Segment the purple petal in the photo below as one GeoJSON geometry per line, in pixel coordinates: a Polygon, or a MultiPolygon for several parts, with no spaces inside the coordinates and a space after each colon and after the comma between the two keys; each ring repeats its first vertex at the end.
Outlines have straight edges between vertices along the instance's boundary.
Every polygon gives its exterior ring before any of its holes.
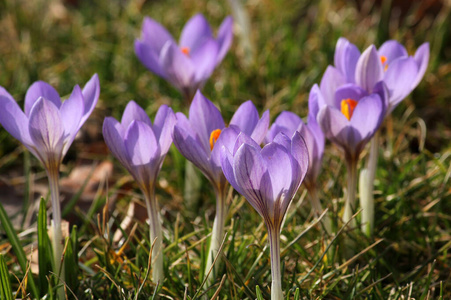
{"type": "Polygon", "coordinates": [[[372,91],[376,83],[382,80],[384,73],[382,64],[380,58],[376,49],[373,44],[362,53],[357,63],[356,70],[356,83],[368,92],[372,91]]]}
{"type": "Polygon", "coordinates": [[[97,74],[94,74],[84,87],[82,92],[84,101],[84,110],[83,117],[81,123],[82,124],[87,120],[94,109],[98,101],[100,93],[100,86],[99,79],[97,74]]]}
{"type": "Polygon", "coordinates": [[[194,16],[187,22],[182,31],[179,43],[181,47],[186,47],[192,52],[196,51],[196,48],[200,46],[204,43],[206,38],[213,38],[213,35],[210,26],[205,18],[202,14],[198,14],[194,16]]]}
{"type": "Polygon", "coordinates": [[[218,50],[218,46],[216,42],[213,38],[209,38],[211,39],[206,39],[206,41],[194,51],[190,52],[190,56],[193,64],[195,66],[195,80],[201,82],[205,81],[209,78],[213,71],[216,65],[218,50]]]}
{"type": "Polygon", "coordinates": [[[129,158],[124,144],[125,130],[119,122],[115,119],[111,117],[106,117],[103,124],[103,136],[106,144],[114,156],[130,171],[131,169],[129,162],[129,158]]]}
{"type": "Polygon", "coordinates": [[[236,139],[235,144],[233,147],[233,152],[232,152],[234,156],[240,147],[244,144],[246,144],[255,148],[256,149],[260,150],[261,149],[259,145],[253,139],[247,135],[245,133],[241,132],[236,139]]]}
{"type": "Polygon", "coordinates": [[[27,117],[13,98],[4,95],[0,95],[0,123],[4,128],[7,131],[15,138],[27,146],[28,145],[33,145],[29,132],[28,127],[28,123],[29,121],[27,117]]]}
{"type": "Polygon", "coordinates": [[[390,65],[385,73],[384,81],[388,88],[390,96],[390,104],[393,108],[401,101],[411,92],[413,88],[413,84],[417,77],[418,72],[418,68],[415,60],[411,57],[404,57],[396,60],[390,65]]]}
{"type": "Polygon", "coordinates": [[[292,136],[293,134],[303,123],[302,119],[294,113],[287,111],[283,111],[276,119],[268,131],[265,139],[265,143],[271,142],[276,137],[278,133],[283,133],[288,136],[292,136]]]}
{"type": "Polygon", "coordinates": [[[73,90],[69,98],[63,102],[60,109],[61,119],[63,123],[65,135],[65,142],[63,152],[64,156],[72,143],[81,125],[81,121],[85,110],[84,103],[84,99],[82,91],[78,85],[76,85],[73,90]]]}
{"type": "Polygon", "coordinates": [[[269,110],[268,110],[266,111],[265,111],[260,119],[257,123],[251,135],[251,138],[257,142],[257,144],[261,144],[263,141],[265,137],[268,130],[269,122],[270,121],[269,110]]]}
{"type": "MultiPolygon", "coordinates": [[[[291,151],[291,139],[284,133],[280,133],[276,135],[272,142],[274,144],[278,144],[284,147],[287,151],[291,151]]],[[[292,137],[295,131],[294,132],[290,134],[292,137]]]]}
{"type": "Polygon", "coordinates": [[[121,123],[124,128],[128,128],[132,121],[137,120],[142,122],[148,125],[148,126],[152,126],[151,120],[150,119],[147,114],[135,101],[131,100],[127,105],[122,116],[121,123]]]}
{"type": "Polygon", "coordinates": [[[384,111],[384,106],[383,101],[378,94],[372,94],[360,100],[358,104],[355,108],[351,120],[351,126],[357,130],[360,134],[361,138],[369,140],[378,129],[383,119],[384,111]]]}
{"type": "Polygon", "coordinates": [[[316,143],[318,147],[318,152],[322,154],[324,152],[325,140],[324,134],[319,125],[316,118],[312,115],[308,115],[307,125],[309,132],[310,130],[315,139],[316,143]]]}
{"type": "Polygon", "coordinates": [[[309,110],[309,114],[311,114],[316,117],[318,113],[320,108],[325,105],[326,105],[326,103],[324,99],[319,87],[317,84],[313,84],[315,85],[311,88],[309,95],[308,106],[309,110]]]}
{"type": "Polygon", "coordinates": [[[222,130],[225,126],[222,116],[218,108],[199,91],[198,90],[194,97],[190,107],[189,114],[189,120],[193,129],[196,131],[199,138],[206,153],[210,153],[210,143],[209,141],[211,133],[215,130],[220,129],[222,130]]]}
{"type": "Polygon", "coordinates": [[[220,149],[221,167],[224,175],[227,180],[231,185],[238,193],[242,194],[240,186],[236,181],[234,172],[233,167],[233,162],[234,160],[232,155],[228,149],[224,146],[223,145],[220,149]]]}
{"type": "Polygon", "coordinates": [[[415,88],[419,83],[423,77],[426,71],[428,65],[430,52],[429,47],[429,43],[423,43],[417,50],[414,56],[414,58],[418,66],[418,73],[416,79],[412,84],[412,88],[415,88]]]}
{"type": "Polygon", "coordinates": [[[42,81],[37,81],[31,85],[27,91],[25,98],[25,114],[29,117],[33,106],[38,99],[42,97],[50,101],[59,109],[61,105],[61,100],[59,95],[57,91],[53,87],[47,83],[42,81]]]}
{"type": "Polygon", "coordinates": [[[338,88],[335,93],[335,107],[337,108],[341,108],[341,104],[342,100],[352,99],[353,100],[357,101],[369,94],[367,92],[357,85],[353,84],[347,84],[338,88]]]}
{"type": "Polygon", "coordinates": [[[136,166],[140,166],[148,164],[159,159],[160,154],[157,140],[150,126],[147,124],[138,120],[134,120],[129,126],[125,134],[124,143],[126,149],[132,165],[136,166]]]}
{"type": "Polygon", "coordinates": [[[318,175],[320,170],[324,147],[324,139],[318,143],[318,138],[313,130],[308,126],[303,126],[299,132],[303,139],[308,150],[309,164],[309,168],[307,174],[309,178],[310,182],[314,182],[318,175]]]}
{"type": "Polygon", "coordinates": [[[295,132],[291,140],[291,154],[294,159],[299,167],[298,174],[293,174],[293,178],[297,178],[298,182],[295,185],[295,192],[303,180],[308,170],[309,166],[309,158],[307,145],[299,132],[295,132]]]}
{"type": "Polygon", "coordinates": [[[224,147],[230,151],[232,151],[235,145],[235,143],[240,132],[239,128],[236,126],[232,125],[228,127],[223,129],[213,148],[211,152],[211,159],[214,163],[215,165],[220,166],[220,162],[221,148],[224,147]]]}
{"type": "Polygon", "coordinates": [[[329,105],[334,105],[335,99],[335,92],[338,87],[346,83],[344,78],[340,71],[335,68],[331,66],[328,66],[322,78],[320,85],[320,90],[323,97],[325,103],[329,105]]]}
{"type": "Polygon", "coordinates": [[[13,101],[15,101],[13,97],[11,96],[7,90],[0,86],[0,96],[4,96],[8,98],[13,101]]]}
{"type": "Polygon", "coordinates": [[[142,39],[143,43],[149,46],[148,50],[158,56],[166,42],[169,41],[176,43],[172,36],[162,25],[151,18],[145,17],[143,22],[142,33],[142,39]]]}
{"type": "Polygon", "coordinates": [[[160,58],[160,52],[153,52],[151,46],[145,43],[135,39],[134,47],[135,53],[142,64],[152,72],[163,78],[167,78],[165,70],[161,67],[160,58]]]}
{"type": "Polygon", "coordinates": [[[343,38],[339,38],[336,46],[334,58],[334,62],[335,66],[344,76],[346,82],[351,83],[355,83],[355,71],[357,62],[360,56],[360,52],[356,46],[348,41],[347,39],[343,38]]]}
{"type": "Polygon", "coordinates": [[[193,84],[194,77],[195,73],[195,67],[187,56],[183,54],[179,47],[174,43],[168,41],[163,48],[160,54],[160,61],[169,81],[177,88],[182,91],[185,89],[190,88],[193,84]]]}
{"type": "Polygon", "coordinates": [[[58,108],[53,102],[41,97],[35,103],[32,108],[29,119],[29,132],[38,153],[39,153],[43,163],[47,166],[48,163],[60,162],[62,155],[64,136],[64,126],[63,126],[60,112],[58,108]],[[57,160],[50,162],[48,159],[57,160]]]}
{"type": "Polygon", "coordinates": [[[218,32],[217,40],[218,44],[218,48],[219,52],[217,58],[216,64],[218,64],[222,61],[229,49],[231,45],[233,37],[233,20],[231,16],[227,16],[224,20],[220,26],[218,32]]]}
{"type": "Polygon", "coordinates": [[[385,56],[386,60],[385,64],[386,64],[390,65],[394,60],[402,57],[406,57],[409,55],[408,54],[405,48],[398,42],[394,40],[389,40],[382,44],[378,51],[379,56],[385,56]]]}
{"type": "Polygon", "coordinates": [[[172,143],[172,137],[173,129],[177,121],[175,115],[170,107],[166,105],[161,105],[156,115],[154,122],[153,128],[156,138],[158,141],[161,153],[161,155],[165,155],[168,151],[172,143]]]}
{"type": "Polygon", "coordinates": [[[239,127],[242,132],[249,136],[251,135],[256,125],[259,120],[259,115],[257,110],[255,106],[250,99],[242,104],[240,106],[236,111],[233,116],[230,122],[230,125],[235,125],[239,127]]]}

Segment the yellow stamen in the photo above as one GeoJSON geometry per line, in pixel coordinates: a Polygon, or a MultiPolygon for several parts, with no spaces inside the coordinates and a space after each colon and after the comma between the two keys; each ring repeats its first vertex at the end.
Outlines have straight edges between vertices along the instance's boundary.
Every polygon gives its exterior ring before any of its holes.
{"type": "Polygon", "coordinates": [[[209,138],[210,146],[211,150],[213,150],[215,144],[221,133],[221,129],[216,129],[211,132],[210,139],[209,138]]]}
{"type": "Polygon", "coordinates": [[[190,48],[188,47],[181,47],[181,49],[182,53],[183,53],[188,56],[189,56],[190,52],[190,48]]]}
{"type": "Polygon", "coordinates": [[[345,116],[349,121],[352,118],[353,112],[358,102],[352,99],[348,98],[341,101],[341,111],[345,116]]]}
{"type": "MultiPolygon", "coordinates": [[[[380,56],[381,63],[384,65],[386,63],[387,59],[387,57],[382,55],[383,56],[380,56]]],[[[387,63],[384,67],[384,71],[387,71],[388,67],[388,65],[387,63]]]]}

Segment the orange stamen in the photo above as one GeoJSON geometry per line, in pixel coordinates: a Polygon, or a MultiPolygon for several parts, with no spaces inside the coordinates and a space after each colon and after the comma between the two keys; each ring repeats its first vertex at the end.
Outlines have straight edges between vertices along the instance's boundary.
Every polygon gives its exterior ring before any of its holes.
{"type": "Polygon", "coordinates": [[[188,56],[189,56],[190,52],[190,48],[188,47],[181,47],[181,49],[182,53],[183,53],[188,56]]]}
{"type": "MultiPolygon", "coordinates": [[[[384,65],[386,63],[387,59],[387,57],[382,55],[383,56],[380,56],[381,63],[384,65]]],[[[384,71],[387,71],[388,67],[388,65],[387,63],[384,67],[384,71]]]]}
{"type": "Polygon", "coordinates": [[[213,150],[215,144],[221,133],[221,129],[216,129],[211,132],[210,139],[209,138],[210,146],[211,150],[213,150]]]}
{"type": "Polygon", "coordinates": [[[341,111],[345,116],[349,121],[352,118],[353,112],[358,103],[357,101],[348,98],[341,101],[341,111]]]}

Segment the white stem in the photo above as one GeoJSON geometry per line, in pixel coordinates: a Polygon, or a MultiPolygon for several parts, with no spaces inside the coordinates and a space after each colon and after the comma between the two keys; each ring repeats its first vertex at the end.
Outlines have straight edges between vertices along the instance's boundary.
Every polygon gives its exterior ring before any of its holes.
{"type": "Polygon", "coordinates": [[[164,278],[163,261],[162,230],[158,210],[158,205],[156,201],[155,195],[155,191],[152,186],[145,194],[145,198],[149,221],[150,243],[154,243],[152,250],[152,275],[153,275],[152,279],[155,284],[159,284],[161,286],[163,283],[164,278]]]}
{"type": "MultiPolygon", "coordinates": [[[[311,184],[307,186],[307,188],[308,192],[310,201],[315,214],[316,219],[317,218],[323,213],[323,209],[317,193],[317,188],[315,184],[311,184]]],[[[323,224],[325,229],[328,234],[332,234],[332,227],[330,218],[328,214],[327,214],[323,217],[322,222],[323,224]]]]}
{"type": "MultiPolygon", "coordinates": [[[[216,214],[213,226],[209,250],[205,270],[205,276],[209,272],[218,253],[222,242],[224,237],[224,225],[226,214],[226,201],[225,188],[219,188],[215,189],[216,197],[216,214]]],[[[207,288],[209,286],[214,282],[217,272],[220,260],[220,255],[219,255],[212,270],[208,276],[205,287],[207,288]]]]}
{"type": "MultiPolygon", "coordinates": [[[[61,280],[58,285],[65,281],[65,273],[63,261],[62,227],[61,220],[61,212],[59,194],[59,167],[47,169],[47,174],[49,182],[51,195],[52,211],[52,215],[53,219],[51,220],[52,240],[53,256],[54,260],[55,272],[61,280]]],[[[57,293],[58,299],[65,299],[65,294],[62,286],[58,288],[57,293]]]]}
{"type": "MultiPolygon", "coordinates": [[[[357,163],[356,159],[347,159],[347,196],[345,204],[345,208],[343,216],[343,222],[345,223],[352,219],[351,218],[355,209],[355,199],[357,183],[357,163]]],[[[355,221],[350,222],[351,227],[355,226],[355,221]]]]}
{"type": "Polygon", "coordinates": [[[268,234],[270,246],[271,271],[272,280],[271,289],[271,300],[283,300],[282,282],[281,278],[280,259],[280,232],[279,228],[270,228],[268,225],[268,234]]]}

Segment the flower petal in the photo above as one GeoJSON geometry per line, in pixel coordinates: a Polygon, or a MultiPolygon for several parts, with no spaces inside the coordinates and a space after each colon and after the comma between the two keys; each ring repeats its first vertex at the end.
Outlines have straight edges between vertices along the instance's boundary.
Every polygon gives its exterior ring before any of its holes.
{"type": "Polygon", "coordinates": [[[0,96],[4,96],[15,102],[14,98],[11,96],[7,90],[0,86],[0,96]]]}
{"type": "Polygon", "coordinates": [[[212,38],[210,38],[205,40],[205,41],[201,46],[197,47],[196,51],[192,51],[190,56],[193,64],[195,66],[195,76],[194,74],[195,81],[202,82],[206,81],[211,75],[216,65],[218,50],[218,43],[212,38]]]}
{"type": "Polygon", "coordinates": [[[179,43],[181,47],[186,47],[190,49],[190,52],[194,52],[200,46],[204,43],[206,38],[213,38],[212,30],[211,30],[210,26],[205,18],[202,14],[196,14],[187,22],[182,31],[179,43]]]}
{"type": "Polygon", "coordinates": [[[357,63],[356,70],[356,83],[368,92],[372,91],[376,83],[382,80],[384,73],[382,64],[380,58],[376,49],[374,45],[370,45],[362,54],[359,59],[357,63]]]}
{"type": "Polygon", "coordinates": [[[236,139],[235,144],[233,147],[233,152],[232,152],[234,156],[239,148],[244,144],[248,144],[248,145],[260,150],[261,149],[259,145],[250,137],[244,133],[242,132],[241,131],[236,139]]]}
{"type": "Polygon", "coordinates": [[[329,105],[334,105],[335,99],[335,92],[338,87],[346,83],[344,78],[340,71],[333,67],[332,66],[328,66],[321,80],[320,86],[320,90],[323,97],[325,103],[329,105]]]}
{"type": "Polygon", "coordinates": [[[128,128],[132,121],[137,120],[143,122],[149,126],[153,126],[152,125],[151,121],[144,109],[139,106],[135,101],[131,100],[127,105],[122,116],[121,123],[124,128],[128,128]]]}
{"type": "Polygon", "coordinates": [[[221,167],[224,175],[227,180],[231,185],[238,193],[242,194],[240,185],[236,182],[234,171],[233,169],[234,159],[230,151],[224,146],[223,145],[220,149],[221,167]]]}
{"type": "Polygon", "coordinates": [[[259,120],[259,115],[257,110],[255,106],[250,99],[242,104],[240,106],[236,111],[233,116],[230,122],[230,125],[235,125],[239,127],[242,132],[249,136],[251,135],[256,125],[259,120]]]}
{"type": "Polygon", "coordinates": [[[413,84],[417,77],[418,72],[418,68],[415,60],[411,57],[404,57],[395,60],[390,66],[385,73],[384,81],[388,88],[390,97],[390,104],[393,108],[400,102],[411,92],[414,87],[413,84]]]}
{"type": "Polygon", "coordinates": [[[423,77],[426,71],[428,65],[430,52],[429,45],[429,43],[425,42],[427,43],[422,44],[417,50],[414,56],[414,58],[418,66],[418,73],[415,81],[413,82],[412,87],[415,88],[419,83],[423,77]]]}
{"type": "Polygon", "coordinates": [[[354,84],[346,84],[336,89],[335,95],[335,105],[333,105],[337,108],[340,108],[342,100],[351,99],[355,101],[358,101],[365,96],[369,94],[363,89],[359,86],[354,84]]]}
{"type": "Polygon", "coordinates": [[[135,40],[134,47],[135,53],[142,64],[152,72],[163,78],[167,78],[166,72],[162,67],[160,61],[160,52],[153,52],[151,46],[139,40],[135,40]]]}
{"type": "Polygon", "coordinates": [[[160,154],[157,140],[150,126],[142,121],[136,120],[132,121],[126,131],[124,139],[124,144],[130,159],[130,163],[134,166],[139,166],[146,165],[153,162],[159,160],[160,154]]]}
{"type": "Polygon", "coordinates": [[[293,178],[297,178],[300,182],[295,183],[295,191],[297,190],[304,178],[309,168],[309,154],[306,142],[302,136],[299,132],[295,132],[291,140],[291,154],[294,159],[299,167],[298,174],[293,174],[293,178]]]}
{"type": "Polygon", "coordinates": [[[60,112],[57,106],[51,101],[44,98],[40,97],[33,106],[30,113],[29,122],[29,132],[32,140],[43,163],[47,167],[49,163],[59,163],[62,157],[63,144],[64,138],[64,127],[62,121],[60,112]]]}
{"type": "Polygon", "coordinates": [[[84,103],[84,99],[82,91],[78,85],[76,85],[73,90],[69,98],[63,102],[60,109],[61,119],[64,127],[65,143],[64,141],[63,155],[66,154],[76,135],[81,126],[81,122],[83,117],[83,113],[85,110],[84,103]]]}
{"type": "Polygon", "coordinates": [[[216,64],[218,64],[222,61],[229,49],[231,45],[233,37],[233,20],[231,16],[229,16],[224,19],[219,28],[217,37],[218,47],[219,52],[217,58],[216,64]]]}
{"type": "Polygon", "coordinates": [[[170,107],[166,105],[162,105],[159,109],[154,120],[153,130],[156,137],[158,141],[161,153],[161,155],[165,155],[168,151],[172,143],[172,137],[173,129],[177,121],[175,115],[170,107]]]}
{"type": "Polygon", "coordinates": [[[372,94],[368,96],[361,99],[358,104],[355,108],[354,112],[350,121],[353,128],[357,129],[360,134],[361,138],[367,140],[372,137],[379,127],[383,119],[384,113],[384,106],[383,101],[378,94],[372,94]]]}
{"type": "Polygon", "coordinates": [[[263,141],[265,137],[268,130],[269,123],[270,121],[269,110],[268,110],[264,112],[262,116],[258,121],[251,135],[251,138],[256,141],[256,143],[260,145],[263,141]]]}
{"type": "Polygon", "coordinates": [[[168,41],[163,48],[160,54],[159,60],[160,60],[162,68],[164,69],[168,80],[177,88],[182,92],[186,89],[193,88],[194,81],[195,68],[191,61],[180,49],[175,43],[168,41]]]}
{"type": "Polygon", "coordinates": [[[53,87],[47,83],[42,81],[37,81],[32,84],[27,91],[25,98],[25,114],[29,117],[33,106],[40,96],[50,101],[59,109],[62,103],[59,95],[57,91],[53,87]]]}
{"type": "Polygon", "coordinates": [[[129,162],[129,158],[124,144],[125,130],[119,122],[115,119],[111,117],[106,117],[103,124],[103,136],[106,144],[112,153],[121,163],[124,167],[131,171],[131,168],[129,162]]]}
{"type": "Polygon", "coordinates": [[[289,111],[282,111],[271,126],[271,127],[268,131],[265,139],[266,143],[271,142],[276,137],[278,133],[283,133],[288,136],[292,136],[293,134],[303,123],[302,119],[294,113],[289,111]]]}
{"type": "Polygon", "coordinates": [[[406,50],[403,45],[402,45],[398,42],[394,40],[390,40],[385,42],[381,45],[381,46],[378,51],[379,56],[384,56],[386,59],[385,64],[390,65],[395,60],[402,57],[407,57],[408,55],[407,51],[406,50]]]}
{"type": "Polygon", "coordinates": [[[84,111],[82,120],[80,126],[87,120],[94,109],[98,101],[100,93],[100,86],[99,79],[97,74],[94,74],[91,78],[86,84],[83,88],[82,92],[84,101],[84,111]]]}
{"type": "Polygon", "coordinates": [[[223,129],[225,125],[221,114],[217,107],[198,90],[194,97],[189,110],[189,120],[193,129],[197,132],[198,138],[199,138],[206,153],[210,153],[210,144],[209,140],[212,132],[217,129],[223,129]]]}
{"type": "Polygon", "coordinates": [[[4,94],[0,96],[0,123],[4,128],[7,131],[15,138],[27,146],[33,145],[29,132],[28,127],[28,118],[20,108],[19,106],[11,96],[5,96],[4,94]]]}
{"type": "Polygon", "coordinates": [[[347,39],[343,38],[339,38],[335,49],[334,62],[335,66],[344,76],[346,82],[351,83],[355,83],[355,71],[357,62],[360,56],[360,52],[356,46],[348,41],[347,39]]]}
{"type": "Polygon", "coordinates": [[[143,22],[142,33],[142,42],[149,46],[148,50],[158,56],[166,42],[169,41],[176,43],[172,36],[161,24],[149,17],[145,17],[143,22]]]}
{"type": "Polygon", "coordinates": [[[309,96],[308,102],[309,114],[314,115],[315,119],[318,114],[319,110],[322,106],[326,105],[326,103],[318,85],[314,84],[310,91],[309,96]]]}

